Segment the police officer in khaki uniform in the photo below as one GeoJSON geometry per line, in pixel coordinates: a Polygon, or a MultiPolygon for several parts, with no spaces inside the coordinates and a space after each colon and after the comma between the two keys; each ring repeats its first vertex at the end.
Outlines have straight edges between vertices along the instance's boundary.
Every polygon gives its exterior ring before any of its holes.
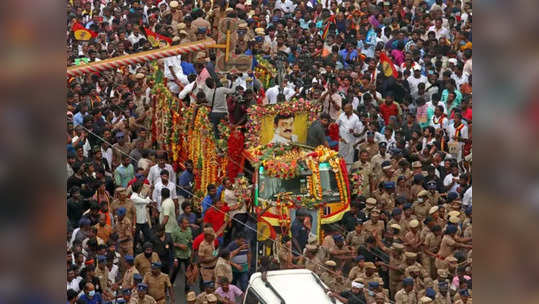
{"type": "Polygon", "coordinates": [[[98,255],[97,258],[98,263],[96,268],[95,269],[95,275],[98,279],[99,281],[99,285],[105,300],[110,299],[111,299],[113,295],[112,292],[111,288],[111,284],[108,279],[108,275],[109,271],[108,267],[106,265],[106,257],[102,255],[98,255]]]}
{"type": "Polygon", "coordinates": [[[203,231],[204,235],[204,239],[199,246],[198,256],[200,263],[200,271],[202,279],[204,283],[214,282],[214,269],[216,264],[217,258],[217,253],[214,244],[215,235],[214,230],[210,227],[206,227],[203,231]]]}
{"type": "Polygon", "coordinates": [[[356,257],[354,261],[357,263],[355,266],[353,266],[348,275],[348,280],[353,281],[359,278],[362,273],[364,273],[365,269],[365,259],[363,255],[360,255],[356,257]]]}
{"type": "Polygon", "coordinates": [[[382,175],[382,163],[385,161],[390,161],[390,155],[387,151],[387,144],[384,140],[378,144],[378,153],[374,155],[371,159],[371,165],[373,169],[375,177],[375,181],[376,180],[382,175]]]}
{"type": "Polygon", "coordinates": [[[151,268],[151,272],[145,274],[143,281],[148,287],[148,294],[154,298],[158,304],[166,304],[166,296],[168,291],[169,298],[171,303],[174,303],[174,295],[172,286],[168,276],[160,271],[162,266],[160,262],[153,262],[151,268]]]}
{"type": "Polygon", "coordinates": [[[130,219],[126,217],[126,207],[121,207],[116,210],[117,217],[116,224],[113,229],[113,233],[118,234],[119,252],[122,255],[133,255],[133,224],[130,219]]]}
{"type": "Polygon", "coordinates": [[[128,198],[127,193],[127,189],[126,189],[122,187],[119,187],[115,189],[115,193],[117,193],[117,198],[113,200],[110,207],[111,209],[112,214],[116,214],[116,210],[121,207],[124,207],[126,210],[126,217],[130,220],[133,225],[135,225],[136,221],[136,210],[134,206],[134,203],[128,198]]]}
{"type": "Polygon", "coordinates": [[[436,297],[434,302],[437,304],[450,304],[453,302],[450,295],[449,290],[449,283],[446,281],[440,281],[435,287],[437,286],[436,297]]]}
{"type": "Polygon", "coordinates": [[[348,232],[348,233],[346,237],[346,243],[351,246],[357,250],[358,249],[360,245],[364,244],[366,238],[366,234],[363,229],[363,223],[360,219],[356,222],[355,229],[352,231],[348,232]]]}
{"type": "Polygon", "coordinates": [[[436,254],[438,252],[441,241],[441,227],[435,224],[426,234],[423,243],[423,247],[422,264],[431,277],[434,277],[436,269],[434,265],[436,254]]]}
{"type": "Polygon", "coordinates": [[[157,303],[154,298],[147,294],[148,290],[148,285],[143,283],[139,283],[137,286],[137,295],[133,294],[130,299],[129,304],[155,304],[157,303]]]}
{"type": "Polygon", "coordinates": [[[383,191],[381,195],[380,196],[380,201],[381,207],[379,207],[383,210],[392,210],[395,206],[395,182],[389,181],[383,183],[383,191]]]}
{"type": "Polygon", "coordinates": [[[395,303],[398,304],[417,304],[418,302],[416,291],[414,289],[414,282],[412,278],[408,277],[403,280],[403,288],[398,291],[395,295],[395,303]]]}
{"type": "Polygon", "coordinates": [[[428,203],[428,191],[424,190],[422,190],[418,192],[416,202],[413,207],[414,213],[418,218],[420,220],[422,220],[426,218],[431,207],[430,203],[428,203]]]}
{"type": "Polygon", "coordinates": [[[424,268],[421,264],[417,262],[417,257],[418,257],[417,253],[413,252],[405,252],[405,256],[406,260],[405,259],[406,264],[404,273],[405,277],[410,277],[410,273],[411,269],[414,269],[413,266],[417,267],[418,271],[420,271],[422,276],[422,277],[427,278],[425,277],[430,277],[430,273],[428,275],[424,268]]]}
{"type": "Polygon", "coordinates": [[[468,290],[466,289],[462,289],[459,291],[460,299],[456,300],[455,303],[456,304],[467,304],[472,302],[472,299],[470,294],[468,290]]]}
{"type": "Polygon", "coordinates": [[[382,169],[382,173],[376,183],[376,185],[386,182],[392,182],[390,181],[397,183],[398,177],[397,173],[396,175],[390,161],[383,161],[381,165],[382,169]]]}
{"type": "Polygon", "coordinates": [[[372,235],[375,230],[376,234],[381,236],[384,230],[384,222],[379,219],[380,217],[380,212],[378,209],[374,209],[370,211],[369,219],[363,224],[363,228],[367,234],[368,235],[372,235]]]}
{"type": "Polygon", "coordinates": [[[358,194],[365,196],[369,196],[370,195],[374,185],[372,165],[370,163],[370,159],[369,152],[365,150],[361,150],[359,154],[359,160],[353,163],[351,169],[351,174],[359,174],[361,183],[357,185],[358,189],[358,194]]]}
{"type": "Polygon", "coordinates": [[[365,292],[365,296],[367,303],[371,303],[375,302],[375,295],[379,293],[384,295],[384,299],[385,301],[389,301],[389,293],[387,289],[383,289],[381,284],[379,282],[375,281],[370,281],[372,282],[368,282],[368,289],[366,293],[365,292]]]}
{"type": "Polygon", "coordinates": [[[211,299],[213,295],[214,296],[219,300],[221,301],[222,300],[220,296],[216,294],[215,293],[215,286],[214,282],[210,282],[206,284],[205,284],[203,292],[199,294],[196,298],[196,304],[205,304],[209,303],[209,299],[211,299]]]}
{"type": "Polygon", "coordinates": [[[336,273],[335,269],[337,265],[335,261],[331,260],[329,260],[324,263],[325,267],[321,271],[323,272],[320,274],[320,278],[332,291],[336,286],[336,280],[335,273],[336,273]]]}
{"type": "Polygon", "coordinates": [[[437,269],[436,274],[437,274],[437,278],[433,281],[433,288],[438,294],[440,284],[444,283],[448,283],[448,280],[449,274],[447,269],[437,269]]]}
{"type": "Polygon", "coordinates": [[[134,261],[134,265],[138,271],[143,277],[151,271],[151,263],[160,262],[160,259],[157,253],[153,251],[153,246],[151,242],[145,242],[143,245],[144,251],[136,256],[134,261]]]}
{"type": "Polygon", "coordinates": [[[408,250],[410,251],[417,252],[421,243],[421,241],[419,237],[419,222],[417,219],[413,219],[408,222],[408,226],[409,228],[407,232],[405,233],[404,237],[404,241],[408,250]]]}
{"type": "Polygon", "coordinates": [[[369,156],[368,157],[369,162],[371,161],[374,156],[378,154],[378,150],[379,146],[374,140],[374,132],[370,130],[366,132],[367,138],[366,142],[360,144],[359,146],[359,150],[363,150],[367,152],[369,156]]]}
{"type": "Polygon", "coordinates": [[[392,209],[391,215],[392,219],[387,222],[387,226],[393,229],[397,229],[398,226],[399,234],[393,236],[400,239],[404,236],[404,235],[402,227],[403,222],[402,219],[402,210],[396,207],[392,209]]]}
{"type": "Polygon", "coordinates": [[[376,281],[380,283],[381,284],[383,284],[383,281],[378,274],[376,266],[371,262],[366,262],[365,265],[365,272],[359,275],[360,276],[356,278],[356,281],[358,281],[366,285],[370,282],[376,281]]]}
{"type": "Polygon", "coordinates": [[[125,255],[124,258],[128,267],[124,274],[122,279],[121,286],[123,288],[131,289],[135,288],[133,277],[135,273],[139,273],[135,266],[134,265],[134,257],[130,255],[125,255]]]}
{"type": "Polygon", "coordinates": [[[316,244],[307,244],[305,248],[305,257],[306,257],[303,262],[304,267],[318,274],[320,274],[320,264],[321,264],[323,260],[319,258],[317,254],[319,250],[319,246],[316,244]]]}

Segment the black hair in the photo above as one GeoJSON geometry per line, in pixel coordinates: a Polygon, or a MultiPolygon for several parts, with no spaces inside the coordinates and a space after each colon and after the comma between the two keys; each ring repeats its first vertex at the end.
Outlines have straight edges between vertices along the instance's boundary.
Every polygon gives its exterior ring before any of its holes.
{"type": "Polygon", "coordinates": [[[165,187],[161,189],[161,192],[162,200],[166,199],[170,197],[170,190],[167,188],[165,187]]]}
{"type": "Polygon", "coordinates": [[[294,114],[288,113],[289,114],[284,114],[278,113],[274,118],[274,125],[277,125],[278,121],[281,120],[285,119],[294,118],[294,114]]]}

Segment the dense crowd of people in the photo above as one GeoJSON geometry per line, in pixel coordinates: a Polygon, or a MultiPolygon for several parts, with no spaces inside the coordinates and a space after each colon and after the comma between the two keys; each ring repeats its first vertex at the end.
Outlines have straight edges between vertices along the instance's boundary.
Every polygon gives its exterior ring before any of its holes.
{"type": "MultiPolygon", "coordinates": [[[[276,240],[281,250],[259,267],[270,269],[307,268],[317,273],[335,297],[345,303],[472,303],[472,3],[468,0],[263,0],[160,0],[68,0],[67,5],[67,65],[93,62],[161,47],[211,38],[220,44],[219,21],[227,17],[237,20],[237,27],[231,36],[234,54],[254,55],[254,67],[262,57],[277,69],[269,84],[251,73],[216,73],[217,50],[209,49],[157,61],[170,93],[186,104],[207,106],[216,137],[220,136],[217,124],[223,120],[245,132],[249,105],[270,105],[302,98],[322,105],[318,120],[310,126],[307,145],[326,145],[338,151],[347,164],[352,194],[351,208],[339,222],[323,226],[324,239],[313,240],[300,212],[290,227],[291,234],[276,240]],[[73,33],[77,23],[91,32],[91,39],[82,39],[73,33]]],[[[193,196],[196,164],[189,160],[180,167],[172,165],[170,154],[152,138],[152,62],[67,78],[67,303],[176,303],[175,285],[182,284],[187,303],[241,303],[250,275],[255,271],[256,217],[250,205],[238,199],[234,180],[226,179],[208,187],[200,207],[193,196]]]]}

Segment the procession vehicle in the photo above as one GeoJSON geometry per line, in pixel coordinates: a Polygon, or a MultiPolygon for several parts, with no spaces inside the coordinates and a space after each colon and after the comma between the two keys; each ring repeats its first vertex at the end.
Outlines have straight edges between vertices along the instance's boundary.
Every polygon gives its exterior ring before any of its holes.
{"type": "Polygon", "coordinates": [[[343,304],[339,300],[329,295],[329,289],[316,274],[309,270],[305,269],[295,269],[293,270],[280,270],[254,273],[250,278],[248,287],[245,293],[243,304],[283,304],[298,303],[321,304],[343,304]]]}
{"type": "Polygon", "coordinates": [[[340,157],[337,152],[324,146],[313,148],[298,144],[282,145],[269,144],[246,150],[247,158],[254,168],[254,175],[253,207],[257,215],[257,236],[256,256],[258,269],[262,257],[277,257],[280,250],[290,250],[279,245],[284,235],[291,235],[291,225],[298,212],[302,212],[306,217],[304,225],[310,227],[309,238],[309,243],[320,243],[323,237],[320,225],[333,223],[339,221],[350,206],[350,194],[348,177],[344,160],[340,157]]]}

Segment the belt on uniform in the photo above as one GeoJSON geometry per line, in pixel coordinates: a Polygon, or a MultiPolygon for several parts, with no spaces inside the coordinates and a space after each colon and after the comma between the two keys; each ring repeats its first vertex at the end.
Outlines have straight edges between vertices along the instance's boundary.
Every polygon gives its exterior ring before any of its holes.
{"type": "Polygon", "coordinates": [[[156,302],[160,301],[166,298],[164,297],[162,297],[158,299],[155,299],[156,302]]]}
{"type": "Polygon", "coordinates": [[[210,270],[215,268],[215,266],[211,267],[200,266],[202,267],[200,268],[206,269],[210,269],[210,270]]]}

